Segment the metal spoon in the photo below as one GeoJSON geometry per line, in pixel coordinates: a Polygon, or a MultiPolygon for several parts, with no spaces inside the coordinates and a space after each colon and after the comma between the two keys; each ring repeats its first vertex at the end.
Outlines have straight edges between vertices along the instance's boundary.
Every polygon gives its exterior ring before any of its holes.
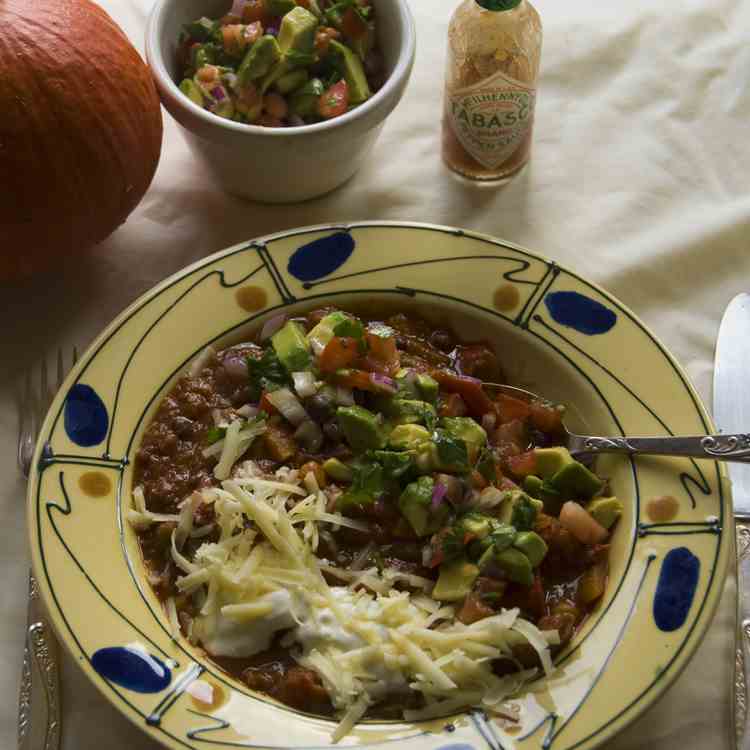
{"type": "MultiPolygon", "coordinates": [[[[573,456],[592,456],[603,453],[614,453],[630,455],[646,455],[677,456],[701,459],[750,463],[750,434],[739,434],[674,437],[613,437],[577,435],[568,431],[563,424],[564,438],[563,443],[573,456]]],[[[499,391],[526,402],[546,400],[529,391],[502,384],[482,382],[484,388],[499,391]]]]}

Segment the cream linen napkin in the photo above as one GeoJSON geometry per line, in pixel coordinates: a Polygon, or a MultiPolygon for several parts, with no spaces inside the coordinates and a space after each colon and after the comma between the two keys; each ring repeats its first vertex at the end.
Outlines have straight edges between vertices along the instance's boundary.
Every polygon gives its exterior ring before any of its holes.
{"type": "MultiPolygon", "coordinates": [[[[346,186],[328,197],[297,206],[262,207],[228,197],[213,186],[192,160],[175,125],[165,113],[164,152],[155,181],[145,199],[127,223],[85,260],[11,288],[0,287],[0,309],[3,313],[0,382],[0,566],[5,583],[0,589],[0,695],[0,746],[12,748],[16,729],[16,695],[21,658],[27,560],[22,502],[23,483],[15,477],[15,382],[27,366],[62,343],[84,345],[139,293],[191,261],[239,241],[276,230],[318,222],[366,219],[398,219],[450,224],[487,232],[540,251],[601,283],[638,313],[684,364],[705,399],[710,397],[713,345],[722,310],[732,296],[750,286],[747,243],[750,220],[750,151],[747,147],[748,94],[750,3],[745,0],[633,0],[626,2],[536,0],[546,28],[534,155],[529,170],[504,190],[470,188],[451,178],[439,160],[439,127],[445,32],[453,1],[411,0],[419,35],[417,60],[411,84],[362,171],[346,186]]],[[[730,579],[718,614],[703,645],[669,694],[609,746],[612,750],[724,750],[728,746],[734,582],[730,579]]],[[[71,659],[63,664],[64,750],[149,748],[153,745],[116,713],[80,675],[71,659]]],[[[101,0],[140,50],[151,0],[101,0]]]]}

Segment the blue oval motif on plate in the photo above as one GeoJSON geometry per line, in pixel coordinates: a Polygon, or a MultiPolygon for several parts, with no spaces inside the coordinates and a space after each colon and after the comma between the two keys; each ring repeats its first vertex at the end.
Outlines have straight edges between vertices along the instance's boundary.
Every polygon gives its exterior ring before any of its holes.
{"type": "Polygon", "coordinates": [[[171,671],[162,661],[146,652],[130,646],[124,647],[109,647],[100,649],[94,653],[91,662],[94,669],[104,678],[127,689],[141,693],[158,693],[165,689],[171,682],[171,671]]]}
{"type": "Polygon", "coordinates": [[[353,252],[355,247],[355,242],[352,236],[346,232],[338,232],[331,235],[317,239],[298,248],[291,257],[288,263],[287,269],[290,274],[301,281],[308,282],[317,280],[335,272],[346,262],[353,252]]]}
{"type": "Polygon", "coordinates": [[[663,561],[654,600],[653,612],[656,624],[662,631],[671,632],[680,628],[685,622],[692,604],[698,581],[700,568],[700,560],[684,546],[670,551],[663,561]]]}
{"type": "Polygon", "coordinates": [[[73,386],[67,394],[64,409],[64,430],[72,442],[82,447],[92,447],[102,442],[106,436],[109,424],[109,420],[107,410],[102,400],[91,386],[79,383],[73,386]]]}
{"type": "Polygon", "coordinates": [[[600,335],[606,333],[614,327],[617,321],[617,316],[614,312],[597,301],[577,292],[569,291],[560,291],[548,294],[545,298],[545,304],[552,318],[561,325],[573,328],[581,333],[588,335],[600,335]]]}
{"type": "Polygon", "coordinates": [[[471,744],[455,743],[453,744],[448,744],[440,747],[438,750],[476,750],[471,744]]]}

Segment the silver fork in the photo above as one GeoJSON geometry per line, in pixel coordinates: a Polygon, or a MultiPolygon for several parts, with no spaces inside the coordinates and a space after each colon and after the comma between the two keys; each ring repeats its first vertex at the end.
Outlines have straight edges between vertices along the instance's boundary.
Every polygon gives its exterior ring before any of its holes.
{"type": "MultiPolygon", "coordinates": [[[[30,571],[27,613],[27,625],[19,697],[18,730],[18,750],[59,750],[61,734],[58,645],[41,603],[35,578],[30,571]]],[[[56,392],[60,389],[65,378],[66,370],[62,348],[57,351],[55,388],[51,391],[47,363],[44,359],[41,365],[39,392],[32,385],[32,370],[27,371],[23,396],[19,411],[19,429],[17,455],[18,465],[24,477],[28,478],[35,447],[44,417],[56,392]]],[[[77,362],[77,352],[74,346],[72,353],[72,366],[77,362]]]]}

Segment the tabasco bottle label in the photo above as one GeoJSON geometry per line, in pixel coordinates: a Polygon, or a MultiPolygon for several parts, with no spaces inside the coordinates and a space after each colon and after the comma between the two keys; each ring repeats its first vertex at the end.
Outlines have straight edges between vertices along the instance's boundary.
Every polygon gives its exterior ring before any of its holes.
{"type": "Polygon", "coordinates": [[[491,76],[473,85],[453,91],[446,98],[446,103],[448,118],[459,141],[469,154],[478,162],[489,169],[495,169],[504,163],[524,141],[533,125],[536,91],[499,71],[491,76]]]}

